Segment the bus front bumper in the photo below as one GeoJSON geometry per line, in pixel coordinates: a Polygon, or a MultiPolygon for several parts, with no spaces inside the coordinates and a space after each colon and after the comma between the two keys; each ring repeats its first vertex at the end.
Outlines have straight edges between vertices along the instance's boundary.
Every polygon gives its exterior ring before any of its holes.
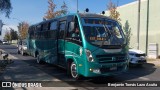
{"type": "Polygon", "coordinates": [[[85,75],[83,76],[87,77],[91,77],[102,76],[106,76],[117,75],[123,72],[127,71],[128,67],[128,63],[126,62],[122,63],[118,63],[106,64],[99,64],[97,63],[88,65],[91,66],[87,68],[87,71],[85,75]]]}

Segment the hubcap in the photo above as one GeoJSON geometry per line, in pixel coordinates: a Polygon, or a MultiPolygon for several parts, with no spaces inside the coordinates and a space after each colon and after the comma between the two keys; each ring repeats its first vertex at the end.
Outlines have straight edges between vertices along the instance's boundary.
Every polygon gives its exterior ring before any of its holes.
{"type": "Polygon", "coordinates": [[[39,57],[39,55],[37,55],[37,63],[39,63],[40,62],[39,57]]]}
{"type": "Polygon", "coordinates": [[[73,78],[77,78],[78,75],[77,72],[76,64],[74,63],[72,63],[71,66],[71,74],[73,78]]]}
{"type": "Polygon", "coordinates": [[[23,49],[22,51],[22,55],[24,55],[23,49]]]}

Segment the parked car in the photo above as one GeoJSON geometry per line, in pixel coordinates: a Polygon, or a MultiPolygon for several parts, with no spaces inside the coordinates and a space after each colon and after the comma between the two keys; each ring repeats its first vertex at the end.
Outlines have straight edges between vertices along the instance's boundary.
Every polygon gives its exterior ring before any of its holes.
{"type": "Polygon", "coordinates": [[[0,39],[0,44],[4,44],[3,43],[0,39]]]}
{"type": "Polygon", "coordinates": [[[10,44],[5,40],[1,42],[4,44],[10,44]]]}
{"type": "Polygon", "coordinates": [[[17,49],[18,54],[22,54],[23,55],[27,54],[27,45],[26,40],[19,40],[17,44],[17,47],[18,51],[17,49]]]}
{"type": "Polygon", "coordinates": [[[129,60],[130,64],[139,65],[141,66],[142,64],[146,63],[146,55],[143,51],[134,49],[129,49],[129,54],[130,62],[129,60]]]}

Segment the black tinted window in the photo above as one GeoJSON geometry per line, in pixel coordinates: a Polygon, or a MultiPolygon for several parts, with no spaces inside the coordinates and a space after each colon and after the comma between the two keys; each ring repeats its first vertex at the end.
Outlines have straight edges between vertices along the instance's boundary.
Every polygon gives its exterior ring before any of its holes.
{"type": "Polygon", "coordinates": [[[61,23],[60,21],[60,27],[59,34],[59,38],[64,38],[65,36],[65,31],[66,21],[62,21],[61,23]]]}

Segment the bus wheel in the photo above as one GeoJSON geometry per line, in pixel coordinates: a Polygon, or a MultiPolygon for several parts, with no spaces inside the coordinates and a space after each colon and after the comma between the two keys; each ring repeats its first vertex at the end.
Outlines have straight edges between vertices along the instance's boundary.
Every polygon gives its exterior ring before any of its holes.
{"type": "Polygon", "coordinates": [[[76,79],[80,78],[79,77],[78,73],[77,72],[77,67],[75,63],[73,62],[72,61],[70,68],[70,72],[72,77],[76,79]]]}
{"type": "Polygon", "coordinates": [[[24,51],[22,49],[21,53],[24,57],[24,51]]]}
{"type": "Polygon", "coordinates": [[[37,50],[33,55],[33,57],[37,58],[38,54],[37,50]]]}
{"type": "Polygon", "coordinates": [[[41,61],[39,55],[37,55],[36,59],[37,57],[37,63],[40,64],[41,64],[41,61]]]}
{"type": "Polygon", "coordinates": [[[20,51],[18,49],[17,53],[20,54],[20,51]]]}

